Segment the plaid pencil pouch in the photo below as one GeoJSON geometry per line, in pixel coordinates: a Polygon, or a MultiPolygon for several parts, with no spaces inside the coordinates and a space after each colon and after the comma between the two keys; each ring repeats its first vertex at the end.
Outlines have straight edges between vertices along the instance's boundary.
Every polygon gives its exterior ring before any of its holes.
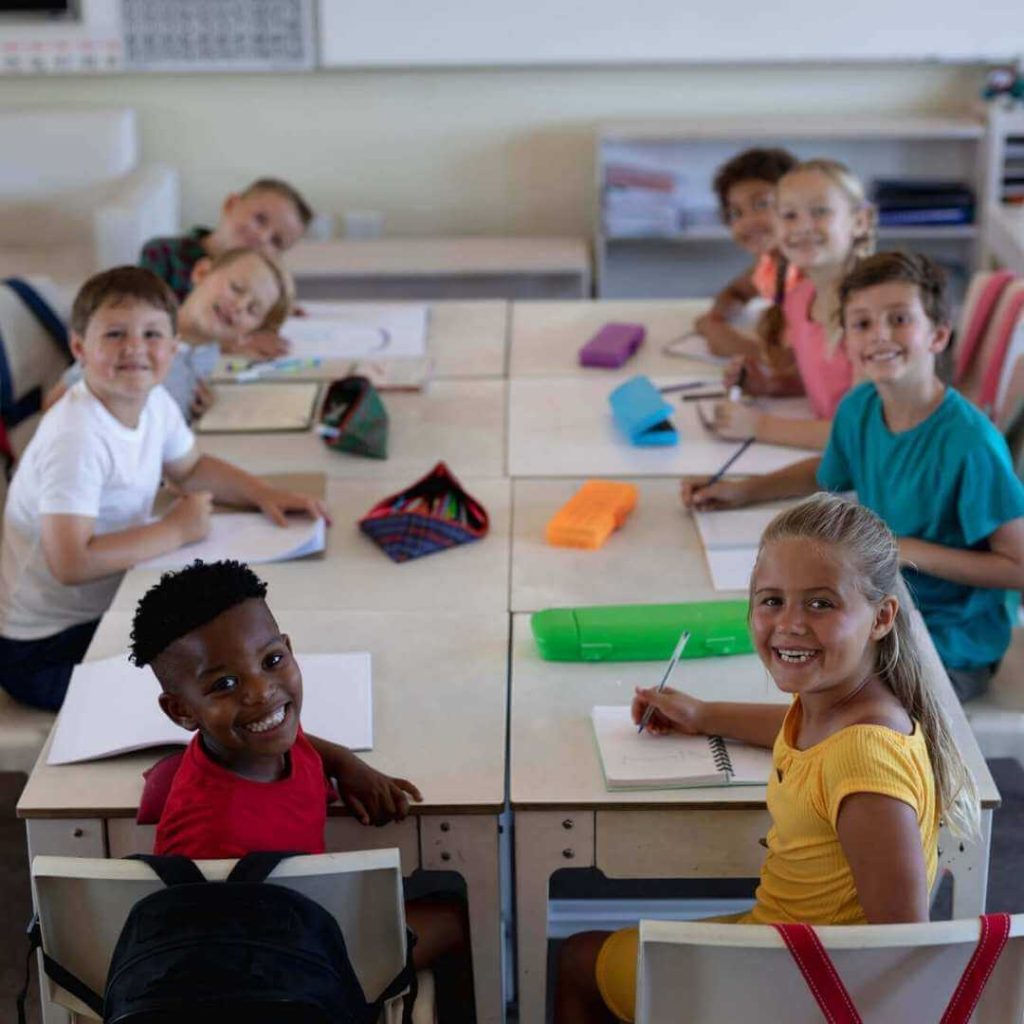
{"type": "Polygon", "coordinates": [[[439,462],[428,474],[404,490],[380,500],[359,522],[359,527],[368,536],[395,562],[406,561],[479,539],[487,533],[489,522],[487,511],[473,497],[466,493],[444,462],[439,462]]]}
{"type": "Polygon", "coordinates": [[[387,459],[388,415],[380,395],[368,379],[362,376],[349,376],[332,382],[326,390],[317,431],[329,448],[371,458],[387,459]]]}

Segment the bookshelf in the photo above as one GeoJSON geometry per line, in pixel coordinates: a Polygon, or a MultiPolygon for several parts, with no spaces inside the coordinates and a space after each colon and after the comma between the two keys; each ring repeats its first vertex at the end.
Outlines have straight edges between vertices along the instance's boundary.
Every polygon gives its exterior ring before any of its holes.
{"type": "MultiPolygon", "coordinates": [[[[958,179],[975,189],[978,210],[984,209],[990,178],[986,153],[990,134],[982,116],[942,117],[836,117],[657,120],[609,123],[598,126],[595,142],[596,196],[593,224],[598,295],[608,298],[694,297],[711,294],[749,264],[749,258],[732,244],[728,231],[717,219],[717,203],[710,185],[716,168],[738,151],[753,146],[783,146],[804,159],[822,155],[843,161],[869,186],[875,178],[958,179]],[[680,181],[676,194],[685,215],[671,230],[644,231],[644,217],[609,215],[606,193],[609,169],[624,166],[650,169],[652,174],[671,174],[680,181]]],[[[961,292],[980,259],[981,232],[977,223],[951,225],[884,227],[879,230],[880,243],[894,247],[913,246],[942,261],[952,272],[954,285],[961,292]]]]}
{"type": "Polygon", "coordinates": [[[996,262],[1024,274],[1024,104],[1007,107],[994,103],[987,108],[986,156],[987,193],[988,201],[984,209],[984,257],[986,264],[996,262]]]}

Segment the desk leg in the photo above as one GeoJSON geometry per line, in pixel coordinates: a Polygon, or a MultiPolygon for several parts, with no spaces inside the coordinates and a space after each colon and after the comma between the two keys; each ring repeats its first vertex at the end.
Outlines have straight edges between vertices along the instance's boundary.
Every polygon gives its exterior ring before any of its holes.
{"type": "Polygon", "coordinates": [[[594,867],[594,814],[585,812],[516,811],[514,820],[515,838],[515,871],[519,1021],[523,1024],[542,1024],[546,1015],[549,881],[552,874],[560,868],[594,867]]]}
{"type": "Polygon", "coordinates": [[[982,809],[980,816],[980,838],[973,842],[964,842],[951,835],[944,829],[940,834],[940,846],[939,869],[950,873],[953,877],[952,914],[953,919],[974,917],[985,912],[990,854],[992,819],[992,810],[982,809]]]}
{"type": "Polygon", "coordinates": [[[502,1024],[505,1018],[502,964],[501,899],[499,873],[498,816],[481,814],[456,815],[446,816],[420,816],[421,862],[425,870],[454,871],[462,874],[467,886],[469,926],[477,1020],[479,1024],[502,1024]]]}

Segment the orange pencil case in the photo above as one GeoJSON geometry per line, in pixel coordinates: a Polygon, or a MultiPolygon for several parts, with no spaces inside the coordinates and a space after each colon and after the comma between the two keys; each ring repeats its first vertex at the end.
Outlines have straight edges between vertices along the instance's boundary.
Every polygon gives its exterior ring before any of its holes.
{"type": "Polygon", "coordinates": [[[603,480],[588,480],[548,523],[545,532],[547,542],[552,545],[596,550],[602,546],[613,532],[622,525],[636,504],[638,493],[634,485],[603,480]]]}

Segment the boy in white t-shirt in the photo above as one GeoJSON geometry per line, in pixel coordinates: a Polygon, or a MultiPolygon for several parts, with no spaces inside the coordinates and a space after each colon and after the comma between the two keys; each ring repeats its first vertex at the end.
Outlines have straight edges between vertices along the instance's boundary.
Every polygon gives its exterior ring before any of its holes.
{"type": "Polygon", "coordinates": [[[323,504],[306,496],[274,489],[226,462],[199,453],[179,409],[161,384],[174,358],[177,303],[167,285],[147,269],[120,267],[93,276],[78,293],[71,312],[71,347],[85,374],[45,416],[20,461],[8,494],[0,558],[0,685],[19,701],[54,710],[61,705],[73,666],[84,656],[100,616],[106,611],[124,571],[136,563],[201,539],[209,530],[212,499],[257,508],[282,525],[288,510],[324,516],[323,504]],[[161,478],[184,492],[162,519],[148,522],[161,478]]]}

